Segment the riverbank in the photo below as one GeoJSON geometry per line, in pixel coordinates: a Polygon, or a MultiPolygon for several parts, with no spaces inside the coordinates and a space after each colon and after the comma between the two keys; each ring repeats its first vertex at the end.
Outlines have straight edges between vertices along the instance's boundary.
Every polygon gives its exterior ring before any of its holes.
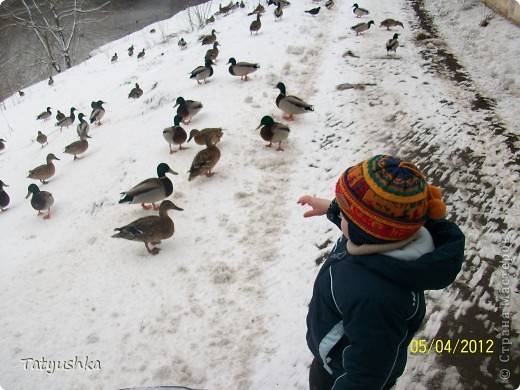
{"type": "MultiPolygon", "coordinates": [[[[78,25],[81,30],[79,34],[80,38],[73,51],[73,65],[77,65],[87,59],[91,51],[105,44],[121,38],[141,29],[152,23],[170,18],[174,15],[188,7],[204,3],[205,0],[121,0],[112,2],[101,12],[95,16],[95,21],[78,25]]],[[[39,53],[42,49],[35,34],[26,28],[16,27],[6,29],[7,21],[1,17],[6,12],[0,8],[0,29],[4,38],[0,42],[0,53],[4,53],[0,59],[0,68],[2,75],[0,82],[0,102],[17,91],[22,90],[35,83],[54,75],[55,71],[51,67],[43,68],[34,53],[39,53]]],[[[88,5],[94,7],[103,4],[104,0],[91,0],[88,5]]],[[[0,3],[8,7],[15,3],[20,3],[16,0],[7,0],[0,3]]]]}

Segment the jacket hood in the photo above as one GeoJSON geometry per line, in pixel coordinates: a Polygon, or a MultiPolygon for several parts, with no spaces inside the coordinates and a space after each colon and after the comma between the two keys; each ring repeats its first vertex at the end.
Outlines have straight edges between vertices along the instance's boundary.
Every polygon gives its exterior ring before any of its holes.
{"type": "Polygon", "coordinates": [[[425,226],[432,236],[435,249],[431,252],[424,254],[413,261],[406,261],[383,254],[367,256],[355,256],[354,261],[398,284],[413,291],[433,290],[445,288],[454,281],[461,269],[464,256],[465,237],[461,230],[452,222],[442,219],[443,220],[428,221],[425,226]]]}

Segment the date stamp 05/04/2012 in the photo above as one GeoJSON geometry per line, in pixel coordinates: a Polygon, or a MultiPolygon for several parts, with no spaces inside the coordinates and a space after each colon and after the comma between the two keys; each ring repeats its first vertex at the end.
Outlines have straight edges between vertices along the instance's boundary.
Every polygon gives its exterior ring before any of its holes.
{"type": "Polygon", "coordinates": [[[469,339],[459,338],[451,340],[452,339],[436,339],[434,338],[430,340],[422,339],[412,339],[409,346],[410,353],[415,354],[427,354],[431,353],[442,354],[493,354],[494,340],[490,339],[483,340],[479,339],[469,339]]]}

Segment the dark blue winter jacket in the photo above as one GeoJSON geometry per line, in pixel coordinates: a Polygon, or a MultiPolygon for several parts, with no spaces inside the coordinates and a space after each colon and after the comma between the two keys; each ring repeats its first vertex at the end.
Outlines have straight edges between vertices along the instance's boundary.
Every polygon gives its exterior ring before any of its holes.
{"type": "MultiPolygon", "coordinates": [[[[369,389],[380,389],[394,383],[403,372],[406,364],[407,348],[415,333],[419,328],[425,314],[424,290],[441,289],[452,283],[461,269],[464,253],[464,235],[455,224],[444,219],[427,222],[425,226],[433,238],[434,250],[413,261],[405,261],[381,254],[357,256],[348,253],[346,249],[346,239],[343,235],[338,241],[317,275],[307,317],[307,342],[311,351],[318,360],[336,380],[333,390],[369,389]]],[[[333,201],[327,217],[340,228],[339,210],[333,201]]]]}

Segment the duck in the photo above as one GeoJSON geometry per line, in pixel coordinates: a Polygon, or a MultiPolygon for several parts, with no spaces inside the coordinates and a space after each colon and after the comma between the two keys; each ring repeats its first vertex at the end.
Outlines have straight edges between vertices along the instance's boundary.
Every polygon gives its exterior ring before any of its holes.
{"type": "Polygon", "coordinates": [[[198,176],[204,174],[208,177],[215,175],[212,170],[219,160],[221,155],[220,151],[215,145],[217,136],[213,133],[208,133],[205,138],[205,142],[206,148],[198,152],[194,158],[191,165],[189,172],[189,181],[198,176]]]}
{"type": "Polygon", "coordinates": [[[245,2],[244,4],[243,0],[241,0],[239,6],[241,8],[245,8],[245,2]]]}
{"type": "Polygon", "coordinates": [[[87,138],[92,138],[85,133],[81,133],[80,136],[80,140],[78,141],[73,142],[65,147],[64,153],[70,154],[74,156],[74,160],[80,159],[77,155],[84,153],[87,149],[88,149],[89,145],[87,138]]]}
{"type": "Polygon", "coordinates": [[[168,215],[169,210],[183,211],[183,209],[177,206],[169,200],[164,200],[159,207],[159,215],[142,217],[122,227],[113,229],[118,232],[112,236],[114,238],[121,238],[133,241],[143,242],[149,254],[155,255],[159,253],[160,248],[155,247],[163,240],[172,237],[175,231],[173,220],[168,215]],[[155,246],[150,248],[149,244],[155,246]]]}
{"type": "Polygon", "coordinates": [[[201,130],[195,129],[191,129],[187,142],[189,142],[193,139],[199,145],[206,145],[206,139],[209,134],[211,134],[210,140],[215,144],[219,142],[223,135],[222,128],[205,128],[201,130]]]}
{"type": "Polygon", "coordinates": [[[155,204],[155,202],[162,201],[173,193],[173,185],[169,178],[166,175],[167,172],[177,176],[178,173],[174,171],[165,163],[160,163],[157,167],[157,178],[149,178],[144,180],[127,191],[120,193],[124,196],[119,201],[119,203],[138,204],[140,203],[143,209],[147,210],[151,208],[157,210],[158,208],[155,204]],[[147,206],[146,203],[151,204],[151,206],[147,206]]]}
{"type": "Polygon", "coordinates": [[[261,66],[257,63],[243,62],[236,62],[235,58],[231,57],[228,62],[228,64],[231,64],[229,68],[229,73],[234,76],[240,76],[241,80],[248,81],[248,75],[258,70],[261,66]]]}
{"type": "Polygon", "coordinates": [[[213,61],[209,60],[206,60],[204,66],[199,66],[194,69],[190,74],[190,79],[195,79],[199,85],[200,83],[201,85],[201,80],[203,80],[205,85],[206,82],[207,84],[207,78],[211,77],[213,74],[213,70],[212,65],[215,65],[213,61]]]}
{"type": "Polygon", "coordinates": [[[3,151],[5,148],[5,143],[8,141],[3,140],[5,139],[0,138],[0,151],[3,151]]]}
{"type": "Polygon", "coordinates": [[[36,184],[30,184],[28,187],[28,192],[26,196],[26,200],[32,193],[31,201],[31,205],[34,209],[38,211],[38,215],[43,215],[42,210],[48,210],[47,214],[43,216],[43,219],[51,219],[51,208],[54,203],[54,197],[50,192],[46,191],[41,191],[36,184]]]}
{"type": "Polygon", "coordinates": [[[174,108],[178,106],[177,110],[177,114],[181,117],[183,124],[189,124],[194,116],[203,108],[203,104],[199,101],[190,100],[186,100],[182,97],[178,97],[176,100],[176,104],[173,106],[174,108]]]}
{"type": "Polygon", "coordinates": [[[135,87],[131,90],[128,96],[128,98],[133,98],[134,100],[139,98],[143,95],[143,91],[140,87],[138,83],[135,83],[135,87]]]}
{"type": "Polygon", "coordinates": [[[65,118],[65,114],[64,114],[59,110],[58,109],[56,116],[57,117],[55,117],[58,122],[64,118],[65,118]]]}
{"type": "Polygon", "coordinates": [[[77,133],[81,138],[81,134],[88,134],[90,127],[90,126],[87,121],[86,122],[83,118],[86,116],[82,113],[81,112],[78,116],[79,123],[77,126],[77,133]]]}
{"type": "Polygon", "coordinates": [[[261,138],[265,141],[270,143],[264,146],[271,147],[273,142],[278,142],[278,151],[285,151],[281,146],[282,141],[286,140],[288,138],[290,130],[288,126],[278,122],[275,122],[271,116],[262,117],[260,125],[256,129],[261,127],[260,134],[261,138]]]}
{"type": "Polygon", "coordinates": [[[334,1],[332,0],[327,0],[325,4],[325,7],[330,10],[331,10],[334,5],[334,1]]]}
{"type": "Polygon", "coordinates": [[[218,56],[219,52],[219,49],[216,47],[221,45],[217,42],[219,41],[215,41],[213,44],[213,48],[208,50],[207,51],[204,58],[205,61],[209,60],[214,61],[215,61],[218,56]]]}
{"type": "Polygon", "coordinates": [[[254,31],[256,35],[261,27],[261,20],[260,22],[261,13],[257,13],[257,15],[256,20],[252,21],[250,25],[250,30],[251,36],[254,31]]]}
{"type": "Polygon", "coordinates": [[[202,45],[209,45],[213,44],[216,40],[217,39],[216,34],[216,30],[213,29],[211,33],[211,34],[203,36],[200,39],[202,45]]]}
{"type": "Polygon", "coordinates": [[[374,22],[375,21],[371,20],[367,23],[363,22],[355,25],[350,28],[352,30],[356,32],[356,35],[360,35],[361,34],[365,31],[369,29],[372,24],[374,24],[374,22]]]}
{"type": "Polygon", "coordinates": [[[393,38],[388,40],[386,43],[386,47],[387,53],[391,52],[392,51],[395,53],[399,45],[398,36],[400,35],[396,33],[393,36],[393,38]]]}
{"type": "Polygon", "coordinates": [[[183,50],[187,48],[187,44],[183,37],[182,36],[178,42],[178,46],[183,50]]]}
{"type": "Polygon", "coordinates": [[[9,186],[1,180],[0,181],[0,211],[4,212],[10,202],[10,198],[9,196],[3,188],[4,186],[7,187],[9,186]]]}
{"type": "Polygon", "coordinates": [[[273,13],[276,21],[280,20],[283,15],[283,13],[282,4],[280,3],[279,2],[273,13]]]}
{"type": "Polygon", "coordinates": [[[185,130],[179,125],[182,120],[181,116],[177,115],[174,118],[174,126],[168,127],[163,130],[163,135],[164,139],[168,142],[169,146],[170,154],[177,152],[172,149],[172,145],[179,145],[179,150],[186,149],[186,147],[182,147],[182,144],[186,142],[187,138],[187,134],[185,130]]]}
{"type": "MultiPolygon", "coordinates": [[[[222,7],[220,3],[219,6],[219,14],[223,14],[224,15],[231,11],[231,10],[235,5],[232,1],[226,6],[222,7]]],[[[238,6],[238,3],[237,4],[238,6]]]]}
{"type": "Polygon", "coordinates": [[[386,19],[381,22],[379,27],[386,27],[388,31],[391,27],[402,26],[400,27],[404,28],[404,26],[402,22],[389,18],[390,19],[386,19]]]}
{"type": "Polygon", "coordinates": [[[58,121],[55,125],[60,127],[60,131],[66,126],[67,128],[74,123],[75,119],[75,116],[74,111],[76,111],[76,108],[72,107],[70,110],[70,115],[67,117],[65,117],[58,121]]]}
{"type": "Polygon", "coordinates": [[[113,63],[117,61],[118,60],[118,56],[117,53],[114,53],[114,54],[111,59],[111,63],[113,63]]]}
{"type": "Polygon", "coordinates": [[[18,93],[20,97],[24,97],[25,95],[25,93],[21,90],[19,90],[18,93]]]}
{"type": "Polygon", "coordinates": [[[367,9],[361,8],[359,7],[357,3],[356,2],[353,6],[353,12],[359,19],[359,17],[368,15],[370,13],[367,9]]]}
{"type": "Polygon", "coordinates": [[[291,3],[289,1],[285,0],[268,0],[267,3],[268,7],[270,5],[275,5],[277,8],[279,4],[280,5],[284,8],[288,6],[290,6],[291,3]]]}
{"type": "Polygon", "coordinates": [[[52,86],[54,83],[54,78],[53,80],[52,76],[49,76],[48,83],[49,86],[52,86]]]}
{"type": "Polygon", "coordinates": [[[315,7],[317,8],[313,8],[309,10],[305,10],[305,13],[308,13],[312,15],[313,16],[317,15],[320,11],[321,7],[315,7]]]}
{"type": "Polygon", "coordinates": [[[259,3],[255,9],[252,12],[248,13],[248,16],[250,16],[254,14],[261,14],[265,12],[265,8],[259,3]]]}
{"type": "Polygon", "coordinates": [[[133,56],[134,52],[134,46],[132,45],[127,49],[128,53],[129,56],[133,56]]]}
{"type": "Polygon", "coordinates": [[[52,116],[51,107],[47,107],[46,110],[39,114],[36,118],[38,120],[44,120],[44,121],[48,119],[52,116]]]}
{"type": "Polygon", "coordinates": [[[280,92],[276,100],[277,107],[285,113],[284,119],[290,120],[294,120],[294,115],[299,114],[306,113],[314,110],[312,105],[295,96],[289,95],[288,97],[286,94],[286,90],[285,85],[280,81],[275,88],[279,89],[280,92]]]}
{"type": "Polygon", "coordinates": [[[47,182],[46,180],[53,176],[55,173],[55,167],[52,160],[61,160],[52,153],[49,153],[46,158],[46,164],[41,165],[29,171],[28,178],[33,179],[39,180],[41,183],[46,184],[47,182]]]}
{"type": "Polygon", "coordinates": [[[90,124],[94,123],[98,125],[101,125],[101,120],[104,116],[105,114],[105,110],[103,106],[106,102],[102,101],[103,100],[99,100],[91,103],[92,113],[91,111],[90,120],[90,124]]]}
{"type": "Polygon", "coordinates": [[[48,144],[47,137],[45,134],[40,131],[38,131],[38,134],[36,140],[38,143],[42,145],[42,149],[46,143],[47,144],[48,144]]]}
{"type": "Polygon", "coordinates": [[[146,53],[145,54],[145,49],[143,48],[141,52],[138,53],[137,58],[138,59],[140,59],[144,57],[146,53]]]}
{"type": "Polygon", "coordinates": [[[206,19],[206,24],[214,23],[215,22],[215,18],[213,14],[211,17],[206,19]]]}

